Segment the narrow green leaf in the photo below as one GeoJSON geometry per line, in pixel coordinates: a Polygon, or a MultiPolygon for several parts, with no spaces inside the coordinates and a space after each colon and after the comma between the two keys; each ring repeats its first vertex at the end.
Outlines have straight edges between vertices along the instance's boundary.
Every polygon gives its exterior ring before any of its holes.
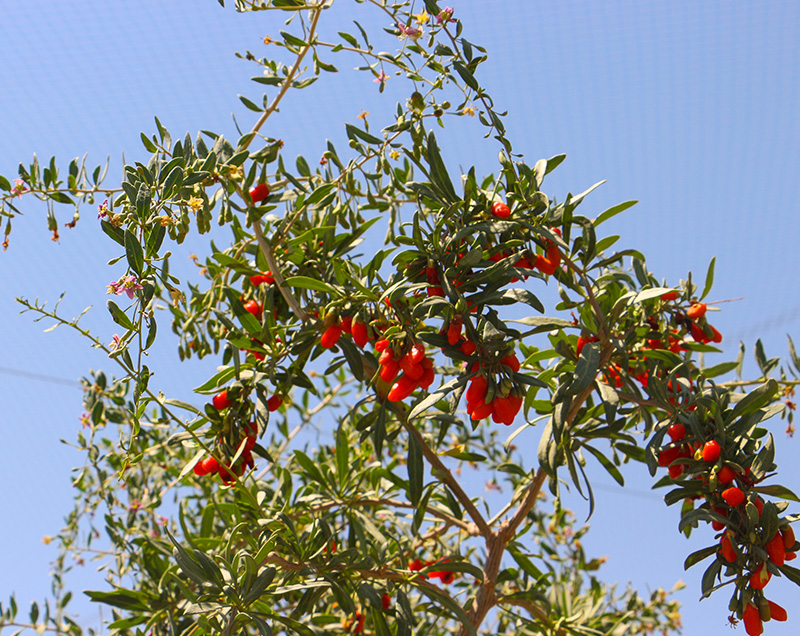
{"type": "Polygon", "coordinates": [[[601,464],[620,486],[624,486],[624,479],[622,475],[615,465],[600,451],[584,443],[583,448],[591,453],[601,464]]]}
{"type": "Polygon", "coordinates": [[[630,200],[611,207],[602,213],[595,219],[593,223],[595,227],[599,226],[600,224],[635,205],[639,202],[635,200],[630,200]]]}
{"type": "Polygon", "coordinates": [[[704,299],[708,294],[713,286],[714,278],[715,265],[716,257],[713,257],[710,262],[708,268],[706,276],[705,283],[702,294],[701,295],[700,300],[704,299]]]}
{"type": "Polygon", "coordinates": [[[113,300],[109,299],[107,302],[107,307],[111,315],[113,320],[123,328],[129,331],[135,330],[135,326],[128,317],[113,300]]]}
{"type": "Polygon", "coordinates": [[[131,231],[126,229],[124,233],[124,244],[128,263],[130,268],[141,278],[144,265],[143,252],[142,247],[135,235],[131,231]]]}
{"type": "Polygon", "coordinates": [[[412,431],[409,435],[409,450],[407,466],[409,479],[409,498],[412,504],[417,505],[420,500],[422,492],[424,473],[424,460],[421,442],[412,431]]]}
{"type": "Polygon", "coordinates": [[[339,298],[341,295],[334,287],[322,281],[303,276],[293,276],[284,280],[287,287],[298,288],[304,288],[327,293],[339,298]]]}

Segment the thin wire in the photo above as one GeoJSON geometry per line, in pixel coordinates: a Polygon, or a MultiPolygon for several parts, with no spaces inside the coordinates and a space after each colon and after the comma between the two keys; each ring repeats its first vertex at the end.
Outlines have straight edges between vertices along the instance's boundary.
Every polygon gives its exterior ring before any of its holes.
{"type": "Polygon", "coordinates": [[[71,380],[54,376],[30,372],[22,370],[0,366],[0,373],[20,377],[67,386],[75,388],[80,388],[80,383],[74,380],[71,380]]]}

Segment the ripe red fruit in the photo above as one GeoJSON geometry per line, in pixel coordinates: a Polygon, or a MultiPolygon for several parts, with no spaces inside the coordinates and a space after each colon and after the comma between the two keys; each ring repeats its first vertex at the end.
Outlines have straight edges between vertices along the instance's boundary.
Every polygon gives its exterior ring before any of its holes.
{"type": "Polygon", "coordinates": [[[260,183],[251,189],[249,193],[252,200],[254,204],[258,203],[263,200],[267,198],[270,194],[270,190],[268,186],[264,183],[260,183]]]}
{"type": "Polygon", "coordinates": [[[716,461],[719,457],[721,453],[721,448],[718,442],[714,440],[710,440],[704,444],[702,451],[702,456],[703,460],[710,463],[716,461]]]}
{"type": "Polygon", "coordinates": [[[375,344],[375,350],[380,353],[384,352],[388,348],[389,348],[391,343],[388,339],[382,338],[384,339],[378,340],[375,344]]]}
{"type": "Polygon", "coordinates": [[[254,286],[258,286],[262,284],[272,284],[275,282],[271,272],[268,271],[264,273],[259,275],[251,276],[249,278],[250,283],[254,286]]]}
{"type": "Polygon", "coordinates": [[[352,337],[356,345],[363,349],[365,347],[369,340],[367,325],[357,319],[355,319],[352,324],[352,337]]]}
{"type": "Polygon", "coordinates": [[[193,471],[195,475],[200,477],[205,476],[209,473],[205,468],[203,463],[201,459],[201,461],[197,462],[193,468],[193,471]]]}
{"type": "Polygon", "coordinates": [[[736,476],[736,472],[728,466],[723,466],[717,474],[717,480],[719,484],[728,484],[733,482],[736,476]]]}
{"type": "Polygon", "coordinates": [[[746,632],[750,636],[760,636],[763,632],[763,626],[759,610],[754,604],[748,603],[743,612],[743,620],[746,632]]]}
{"type": "Polygon", "coordinates": [[[418,385],[417,380],[404,373],[392,386],[387,396],[387,399],[392,402],[401,401],[411,395],[418,385]]]}
{"type": "Polygon", "coordinates": [[[690,320],[695,321],[703,317],[706,313],[707,307],[705,303],[694,303],[687,309],[686,314],[690,320]]]}
{"type": "Polygon", "coordinates": [[[384,593],[381,598],[382,602],[382,606],[384,610],[389,610],[391,607],[391,600],[390,596],[386,593],[384,593]]]}
{"type": "Polygon", "coordinates": [[[451,346],[455,346],[461,339],[461,331],[462,325],[460,320],[454,320],[450,322],[447,331],[447,336],[448,342],[451,346]]]}
{"type": "Polygon", "coordinates": [[[488,404],[483,401],[472,403],[468,403],[468,407],[467,409],[470,414],[472,420],[479,420],[487,418],[493,414],[493,405],[490,403],[488,404]]]}
{"type": "Polygon", "coordinates": [[[382,365],[380,370],[379,375],[382,380],[386,382],[392,382],[397,376],[400,370],[399,362],[391,359],[386,364],[382,365]]]}
{"type": "Polygon", "coordinates": [[[589,336],[585,337],[582,335],[578,337],[576,348],[576,356],[580,357],[582,350],[585,345],[593,342],[597,342],[598,340],[597,336],[589,336]]]}
{"type": "Polygon", "coordinates": [[[255,317],[257,321],[261,322],[262,316],[263,308],[261,304],[256,301],[251,299],[244,304],[244,309],[255,317]]]}
{"type": "Polygon", "coordinates": [[[673,479],[677,479],[683,474],[684,470],[684,465],[680,464],[672,465],[668,466],[668,472],[669,476],[673,479]]]}
{"type": "Polygon", "coordinates": [[[721,549],[721,553],[725,561],[732,563],[736,561],[737,557],[736,553],[732,546],[729,535],[727,533],[722,536],[720,541],[721,549]]]}
{"type": "Polygon", "coordinates": [[[751,589],[762,590],[770,580],[772,575],[766,567],[766,563],[761,563],[752,573],[749,580],[751,589]]]}
{"type": "Polygon", "coordinates": [[[735,487],[730,487],[723,491],[721,496],[726,503],[732,507],[735,507],[741,504],[745,501],[745,496],[742,490],[734,486],[735,487]]]}
{"type": "Polygon", "coordinates": [[[418,571],[424,568],[425,566],[421,559],[417,558],[412,561],[409,565],[409,570],[414,571],[418,571]]]}
{"type": "Polygon", "coordinates": [[[223,390],[212,398],[212,406],[217,410],[222,410],[230,406],[231,402],[228,398],[227,394],[227,390],[223,390]]]}
{"type": "Polygon", "coordinates": [[[267,401],[267,407],[270,412],[273,412],[277,410],[282,406],[283,402],[283,397],[279,395],[272,395],[267,401]]]}
{"type": "Polygon", "coordinates": [[[351,316],[346,316],[341,319],[341,327],[343,332],[352,335],[352,320],[353,320],[351,316]]]}
{"type": "Polygon", "coordinates": [[[320,345],[324,348],[329,349],[335,346],[339,339],[342,333],[342,329],[340,325],[335,324],[328,327],[323,333],[320,339],[320,345]]]}
{"type": "Polygon", "coordinates": [[[209,455],[198,463],[201,466],[201,470],[206,474],[210,474],[219,472],[220,465],[217,459],[209,455]]]}
{"type": "Polygon", "coordinates": [[[678,459],[681,453],[681,448],[677,446],[674,446],[665,448],[659,453],[658,458],[658,465],[662,467],[666,467],[670,465],[674,460],[678,459]]]}
{"type": "Polygon", "coordinates": [[[770,611],[770,615],[771,619],[781,622],[786,621],[788,617],[787,613],[785,609],[779,605],[771,601],[767,601],[770,611]]]}
{"type": "Polygon", "coordinates": [[[672,441],[676,442],[682,440],[686,435],[686,429],[684,425],[679,423],[670,425],[667,432],[672,441]]]}
{"type": "Polygon", "coordinates": [[[673,301],[677,299],[679,295],[678,292],[673,291],[665,294],[660,297],[664,301],[673,301]]]}
{"type": "Polygon", "coordinates": [[[473,378],[466,392],[466,398],[468,403],[483,402],[485,398],[488,384],[486,377],[481,375],[478,375],[473,378]]]}
{"type": "Polygon", "coordinates": [[[736,471],[729,466],[722,466],[717,474],[717,483],[722,484],[728,484],[732,482],[736,477],[736,471]]]}
{"type": "Polygon", "coordinates": [[[492,214],[496,217],[501,219],[505,219],[510,216],[511,212],[508,206],[504,203],[499,201],[492,202],[491,210],[492,214]]]}
{"type": "Polygon", "coordinates": [[[771,561],[776,565],[780,566],[784,565],[785,559],[785,548],[782,535],[780,533],[776,533],[764,546],[768,554],[771,561]]]}
{"type": "Polygon", "coordinates": [[[500,363],[510,368],[513,372],[518,372],[520,368],[520,363],[515,353],[512,353],[500,359],[500,363]]]}

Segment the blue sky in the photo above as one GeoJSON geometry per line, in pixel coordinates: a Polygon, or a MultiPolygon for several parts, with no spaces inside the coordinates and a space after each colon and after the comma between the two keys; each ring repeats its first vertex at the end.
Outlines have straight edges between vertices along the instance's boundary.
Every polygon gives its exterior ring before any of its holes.
{"type": "MultiPolygon", "coordinates": [[[[800,4],[793,2],[704,1],[691,3],[571,0],[556,2],[451,0],[470,40],[488,48],[489,58],[478,75],[507,117],[510,138],[530,162],[565,151],[568,160],[546,180],[545,191],[561,200],[605,178],[608,182],[586,200],[582,211],[590,217],[623,200],[636,199],[641,203],[603,227],[623,237],[618,245],[642,250],[655,274],[674,284],[691,269],[701,278],[712,255],[718,258],[713,300],[731,299],[713,319],[731,356],[741,338],[751,353],[756,337],[762,337],[769,356],[784,354],[788,332],[800,343],[798,216],[800,157],[800,42],[800,4]]],[[[56,155],[62,165],[88,151],[90,163],[112,158],[110,183],[118,179],[123,151],[128,161],[145,157],[138,134],[154,132],[154,114],[176,135],[208,128],[235,137],[231,113],[247,128],[253,119],[236,98],[238,92],[260,102],[259,87],[248,80],[258,69],[232,55],[247,48],[264,56],[263,37],[284,28],[271,14],[240,16],[210,0],[122,3],[88,0],[78,3],[37,1],[5,7],[0,32],[0,121],[4,122],[0,174],[13,177],[17,162],[56,155]]],[[[113,329],[104,309],[106,285],[121,273],[103,264],[116,254],[99,232],[89,208],[75,230],[63,229],[60,245],[50,242],[43,206],[25,203],[25,217],[15,221],[10,250],[0,255],[0,339],[5,461],[0,462],[1,495],[0,550],[1,601],[14,589],[21,604],[48,593],[47,567],[56,550],[41,543],[42,535],[56,533],[70,505],[69,474],[81,458],[58,439],[74,440],[81,408],[76,379],[91,369],[110,365],[63,328],[47,334],[13,303],[19,294],[53,302],[67,290],[62,306],[70,315],[94,305],[85,323],[110,338],[113,329]]],[[[680,578],[688,584],[683,594],[685,634],[719,630],[725,622],[727,593],[698,604],[700,570],[682,572],[683,558],[710,538],[702,530],[688,542],[677,534],[678,511],[666,508],[643,470],[628,472],[633,488],[623,491],[600,477],[599,503],[586,544],[589,553],[611,557],[602,574],[609,580],[669,587],[680,578]]],[[[267,134],[285,139],[287,158],[302,152],[310,161],[321,155],[328,137],[344,148],[343,122],[367,109],[374,126],[388,121],[396,99],[405,99],[407,87],[393,77],[382,96],[368,76],[347,71],[359,61],[335,57],[341,72],[290,98],[267,134]]],[[[439,138],[452,169],[475,163],[480,171],[496,171],[497,147],[480,141],[484,130],[475,122],[459,120],[439,138]]],[[[381,18],[360,6],[340,0],[324,18],[323,34],[348,28],[353,18],[382,28],[381,18]]],[[[194,364],[159,378],[167,391],[187,391],[210,367],[194,364]]],[[[777,422],[781,476],[788,486],[800,482],[800,468],[791,465],[798,441],[786,440],[777,422]]],[[[789,606],[797,589],[782,580],[769,586],[773,599],[789,606]]],[[[174,268],[188,272],[188,251],[203,252],[205,241],[195,241],[173,259],[174,268]]],[[[98,586],[90,564],[74,577],[75,589],[98,586]]],[[[165,339],[159,360],[170,361],[174,347],[165,339]]],[[[769,634],[788,634],[789,627],[772,623],[769,634]]],[[[80,599],[74,603],[88,618],[93,607],[80,599]]]]}

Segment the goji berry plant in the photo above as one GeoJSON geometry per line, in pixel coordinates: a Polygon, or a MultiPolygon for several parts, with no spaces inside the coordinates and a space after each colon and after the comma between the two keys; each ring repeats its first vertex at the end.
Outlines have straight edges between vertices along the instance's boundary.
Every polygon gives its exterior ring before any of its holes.
{"type": "MultiPolygon", "coordinates": [[[[455,10],[434,3],[360,1],[352,13],[376,11],[386,20],[384,33],[340,32],[335,43],[321,40],[319,27],[332,0],[236,0],[239,11],[274,11],[292,26],[273,41],[288,62],[242,54],[260,72],[253,80],[271,90],[262,100],[241,99],[254,114],[251,130],[231,141],[209,131],[175,141],[157,119],[155,134],[141,134],[150,161],[125,166],[120,188],[104,186],[98,170],[73,162],[62,177],[55,166],[22,165],[14,180],[0,176],[6,242],[23,195],[47,202],[49,228],[57,235],[56,205],[98,205],[101,228],[119,250],[107,308],[120,333],[99,337],[39,303],[20,299],[26,310],[76,329],[118,367],[116,379],[99,371],[84,380],[88,433],[78,435],[88,460],[75,483],[79,496],[60,540],[55,604],[31,615],[30,628],[77,635],[84,631],[67,613],[62,577],[75,551],[104,553],[108,587],[86,594],[111,608],[111,633],[157,635],[371,633],[402,636],[414,633],[640,634],[679,629],[678,605],[661,589],[644,599],[633,589],[619,593],[596,576],[600,560],[586,557],[579,540],[586,531],[560,503],[563,488],[573,488],[595,507],[588,464],[596,464],[622,485],[627,463],[644,462],[669,504],[681,503],[678,531],[698,530],[707,546],[685,557],[687,567],[705,563],[701,594],[729,593],[731,615],[753,636],[767,620],[787,620],[787,611],[768,599],[769,585],[800,584],[800,570],[789,564],[799,550],[787,506],[798,497],[775,481],[774,440],[765,423],[774,416],[793,417],[786,404],[800,368],[792,343],[786,365],[757,352],[760,378],[741,379],[742,359],[702,367],[698,355],[716,353],[723,336],[711,325],[713,261],[701,286],[690,276],[672,285],[657,281],[636,249],[611,250],[619,237],[601,235],[601,224],[631,206],[626,202],[591,217],[578,211],[589,191],[558,200],[543,191],[545,177],[563,161],[563,155],[528,163],[512,145],[493,100],[477,79],[487,51],[469,40],[455,10]],[[287,92],[307,87],[338,60],[355,56],[382,91],[387,81],[408,83],[408,97],[381,126],[347,122],[347,152],[329,142],[317,167],[283,157],[281,141],[263,133],[287,92]],[[180,360],[213,357],[219,367],[186,402],[163,395],[146,363],[161,322],[177,334],[180,360]],[[434,130],[471,113],[486,127],[487,148],[499,155],[495,173],[481,176],[468,165],[459,175],[445,165],[434,130]],[[200,285],[170,274],[169,260],[190,232],[207,233],[215,222],[220,228],[199,266],[200,285]],[[510,486],[511,497],[482,499],[467,474],[487,475],[510,486]],[[539,446],[535,456],[511,444],[522,439],[539,446]]],[[[14,600],[1,614],[0,627],[20,625],[14,600]]]]}

